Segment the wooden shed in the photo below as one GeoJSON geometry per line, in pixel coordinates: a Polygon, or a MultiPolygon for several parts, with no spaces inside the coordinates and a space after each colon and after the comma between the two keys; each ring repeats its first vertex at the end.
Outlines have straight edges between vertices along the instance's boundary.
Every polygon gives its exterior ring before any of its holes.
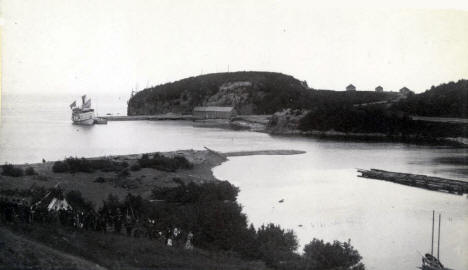
{"type": "Polygon", "coordinates": [[[413,93],[411,90],[406,87],[404,87],[400,89],[399,92],[401,95],[406,96],[407,96],[413,93]]]}
{"type": "Polygon", "coordinates": [[[193,111],[193,116],[198,119],[228,119],[236,115],[236,110],[232,107],[231,107],[206,106],[208,107],[195,107],[193,111]]]}
{"type": "Polygon", "coordinates": [[[346,91],[356,91],[356,87],[352,84],[351,84],[346,87],[346,91]]]}

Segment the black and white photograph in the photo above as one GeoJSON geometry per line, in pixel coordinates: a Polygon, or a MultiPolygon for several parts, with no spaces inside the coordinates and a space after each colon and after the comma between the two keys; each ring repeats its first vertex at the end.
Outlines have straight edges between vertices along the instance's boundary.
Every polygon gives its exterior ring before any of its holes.
{"type": "Polygon", "coordinates": [[[468,270],[468,2],[459,0],[428,1],[209,0],[0,0],[0,270],[366,270],[468,270]]]}

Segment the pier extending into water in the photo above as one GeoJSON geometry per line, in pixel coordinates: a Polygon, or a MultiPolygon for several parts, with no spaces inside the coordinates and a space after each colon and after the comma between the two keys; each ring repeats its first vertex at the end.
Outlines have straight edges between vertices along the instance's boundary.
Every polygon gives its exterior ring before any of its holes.
{"type": "Polygon", "coordinates": [[[108,116],[101,116],[99,117],[110,121],[126,121],[147,120],[151,120],[155,121],[162,120],[192,120],[195,118],[191,115],[169,114],[160,114],[156,115],[146,115],[124,116],[114,116],[116,115],[108,116]]]}
{"type": "Polygon", "coordinates": [[[365,170],[363,169],[358,169],[358,172],[362,174],[358,176],[360,177],[388,181],[405,185],[417,187],[426,189],[451,193],[461,195],[468,193],[468,182],[463,181],[444,178],[422,175],[405,173],[393,172],[376,169],[365,170]]]}

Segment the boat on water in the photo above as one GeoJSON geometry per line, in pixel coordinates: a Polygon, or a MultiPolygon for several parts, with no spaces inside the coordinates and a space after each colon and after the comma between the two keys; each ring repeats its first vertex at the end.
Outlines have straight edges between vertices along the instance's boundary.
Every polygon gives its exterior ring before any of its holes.
{"type": "Polygon", "coordinates": [[[425,254],[422,259],[422,266],[418,269],[427,270],[452,270],[448,268],[445,268],[439,260],[435,257],[430,254],[425,254]]]}
{"type": "Polygon", "coordinates": [[[434,212],[433,210],[432,229],[431,250],[430,254],[428,253],[423,256],[422,257],[422,266],[417,268],[424,270],[452,270],[452,269],[444,267],[444,265],[440,262],[439,258],[440,244],[440,229],[441,215],[439,214],[438,238],[438,243],[437,256],[436,258],[433,254],[434,240],[434,212]]]}
{"type": "Polygon", "coordinates": [[[105,118],[100,117],[96,117],[94,120],[94,123],[97,124],[107,124],[107,119],[105,118]]]}
{"type": "Polygon", "coordinates": [[[82,125],[93,125],[95,122],[94,111],[95,110],[91,108],[91,99],[86,100],[86,95],[82,95],[82,104],[79,108],[75,100],[71,105],[70,103],[70,107],[72,111],[72,118],[73,124],[82,125]]]}

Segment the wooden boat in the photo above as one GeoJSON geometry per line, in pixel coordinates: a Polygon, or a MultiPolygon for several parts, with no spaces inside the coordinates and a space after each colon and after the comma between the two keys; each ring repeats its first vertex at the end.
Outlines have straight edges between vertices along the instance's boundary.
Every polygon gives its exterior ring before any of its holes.
{"type": "Polygon", "coordinates": [[[447,268],[441,263],[439,259],[440,243],[440,227],[441,215],[439,214],[438,238],[438,243],[437,256],[436,258],[433,254],[433,250],[434,244],[433,246],[434,238],[434,212],[433,210],[432,229],[431,248],[431,252],[430,254],[428,253],[423,256],[422,257],[422,266],[418,268],[424,270],[453,270],[448,268],[447,268]]]}
{"type": "Polygon", "coordinates": [[[107,119],[99,117],[98,117],[94,118],[95,125],[96,124],[107,124],[107,119]]]}

